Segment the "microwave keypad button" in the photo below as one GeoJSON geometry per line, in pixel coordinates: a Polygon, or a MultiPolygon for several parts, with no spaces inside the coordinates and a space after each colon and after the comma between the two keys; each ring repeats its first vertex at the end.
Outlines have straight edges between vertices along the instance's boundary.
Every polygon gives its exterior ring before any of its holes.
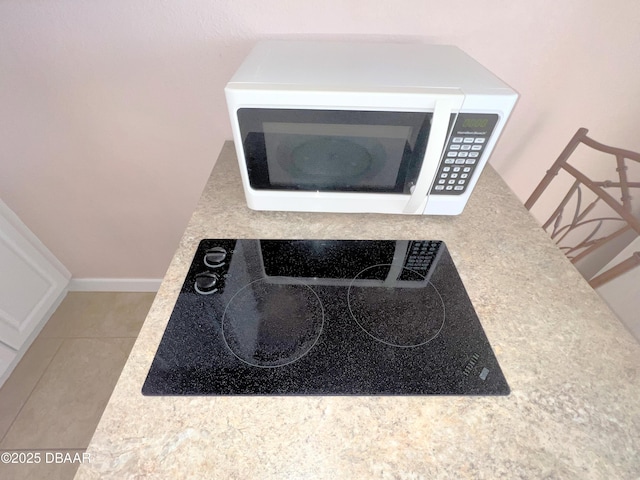
{"type": "MultiPolygon", "coordinates": [[[[465,189],[471,172],[474,167],[463,166],[465,167],[455,166],[456,167],[443,166],[440,172],[436,183],[433,188],[433,192],[438,192],[454,194],[461,194],[465,189]]],[[[463,159],[456,159],[456,163],[465,163],[472,159],[461,158],[463,159]]],[[[416,253],[420,250],[414,246],[414,253],[416,253]]],[[[424,252],[426,247],[420,251],[424,252]]],[[[448,161],[452,159],[444,159],[448,161]]]]}
{"type": "Polygon", "coordinates": [[[475,167],[481,155],[487,140],[486,137],[473,136],[456,136],[451,138],[445,156],[443,163],[438,172],[437,178],[432,191],[443,194],[458,195],[464,192],[466,188],[475,167]]]}

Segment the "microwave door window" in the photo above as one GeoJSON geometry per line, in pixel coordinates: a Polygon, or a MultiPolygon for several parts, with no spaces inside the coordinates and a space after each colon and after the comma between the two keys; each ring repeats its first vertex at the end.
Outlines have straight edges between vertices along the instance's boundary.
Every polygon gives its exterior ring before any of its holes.
{"type": "Polygon", "coordinates": [[[300,189],[327,190],[349,190],[361,188],[373,188],[394,189],[401,161],[405,154],[405,147],[412,128],[405,126],[352,125],[344,124],[283,124],[265,123],[264,128],[268,170],[270,183],[276,187],[286,188],[292,185],[300,189]]]}
{"type": "MultiPolygon", "coordinates": [[[[384,112],[319,112],[318,118],[311,118],[312,121],[301,121],[300,112],[293,110],[290,118],[265,118],[246,133],[244,147],[252,187],[284,190],[385,192],[404,193],[419,171],[426,141],[419,138],[428,136],[428,114],[403,114],[384,112]]],[[[283,111],[276,111],[279,117],[283,117],[283,111]]],[[[310,111],[302,111],[308,116],[310,111]]]]}

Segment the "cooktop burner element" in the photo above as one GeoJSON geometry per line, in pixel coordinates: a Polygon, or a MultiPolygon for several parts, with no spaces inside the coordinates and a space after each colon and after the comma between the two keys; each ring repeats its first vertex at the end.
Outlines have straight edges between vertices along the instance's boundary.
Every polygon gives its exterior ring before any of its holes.
{"type": "Polygon", "coordinates": [[[358,279],[366,275],[384,276],[392,265],[375,265],[364,270],[355,278],[347,293],[348,305],[352,317],[363,330],[377,340],[394,347],[414,347],[426,344],[440,333],[445,320],[445,310],[442,298],[436,288],[429,282],[424,282],[424,277],[414,271],[403,268],[400,275],[407,281],[412,281],[422,285],[418,293],[415,288],[399,288],[392,286],[358,286],[358,279]]]}
{"type": "Polygon", "coordinates": [[[413,395],[439,394],[508,395],[508,386],[444,243],[439,241],[276,240],[244,240],[216,239],[201,240],[142,390],[145,395],[413,395]]]}
{"type": "Polygon", "coordinates": [[[297,360],[308,352],[315,344],[320,336],[324,319],[324,315],[321,301],[312,289],[304,284],[270,284],[261,279],[250,283],[233,296],[227,305],[222,318],[222,336],[225,343],[236,357],[250,365],[261,367],[276,367],[286,365],[297,360]]]}

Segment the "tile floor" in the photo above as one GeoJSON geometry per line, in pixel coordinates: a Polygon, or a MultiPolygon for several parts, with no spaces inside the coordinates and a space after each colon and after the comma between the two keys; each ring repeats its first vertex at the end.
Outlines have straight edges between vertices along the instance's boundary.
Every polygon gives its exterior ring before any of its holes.
{"type": "Polygon", "coordinates": [[[33,454],[32,460],[37,461],[36,452],[40,457],[40,463],[27,465],[0,464],[0,479],[72,479],[79,464],[70,462],[56,464],[56,460],[73,459],[77,453],[80,457],[86,449],[154,298],[155,293],[91,292],[70,292],[47,323],[0,390],[0,451],[23,456],[33,454]]]}

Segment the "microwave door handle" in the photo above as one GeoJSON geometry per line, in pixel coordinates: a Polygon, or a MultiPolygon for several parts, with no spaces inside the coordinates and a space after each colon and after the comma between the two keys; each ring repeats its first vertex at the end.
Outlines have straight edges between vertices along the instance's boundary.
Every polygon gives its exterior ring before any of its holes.
{"type": "Polygon", "coordinates": [[[424,209],[423,203],[428,194],[438,168],[446,139],[452,107],[452,102],[447,99],[441,99],[436,102],[432,119],[432,124],[424,159],[422,164],[422,168],[409,200],[404,208],[403,213],[410,214],[419,214],[423,211],[418,211],[421,207],[424,209]]]}

